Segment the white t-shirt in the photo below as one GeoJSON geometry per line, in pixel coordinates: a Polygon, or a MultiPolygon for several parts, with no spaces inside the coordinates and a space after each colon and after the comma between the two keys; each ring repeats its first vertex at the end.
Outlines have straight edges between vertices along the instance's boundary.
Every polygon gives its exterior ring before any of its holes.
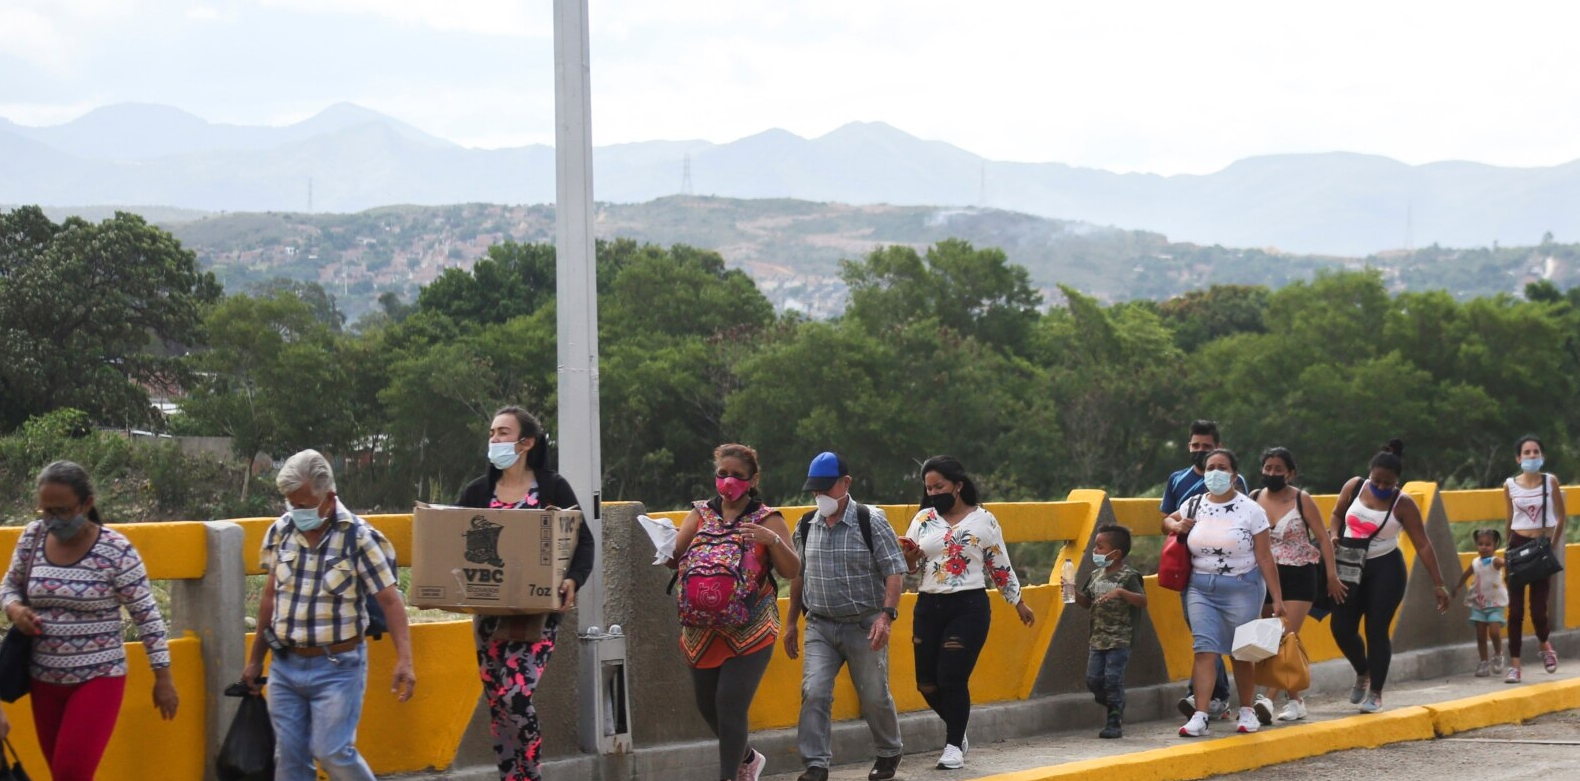
{"type": "Polygon", "coordinates": [[[1192,554],[1193,572],[1237,576],[1257,568],[1253,535],[1268,531],[1270,526],[1266,513],[1257,503],[1245,495],[1237,493],[1223,504],[1216,503],[1206,496],[1202,496],[1199,507],[1194,497],[1181,507],[1182,517],[1194,517],[1196,521],[1188,535],[1187,542],[1192,554]]]}
{"type": "Polygon", "coordinates": [[[1552,478],[1544,473],[1542,476],[1543,484],[1533,488],[1526,488],[1518,484],[1515,478],[1508,478],[1505,484],[1513,506],[1511,530],[1521,532],[1530,532],[1546,527],[1556,527],[1558,523],[1552,495],[1554,490],[1552,478]],[[1547,493],[1545,517],[1542,512],[1544,485],[1547,493]]]}

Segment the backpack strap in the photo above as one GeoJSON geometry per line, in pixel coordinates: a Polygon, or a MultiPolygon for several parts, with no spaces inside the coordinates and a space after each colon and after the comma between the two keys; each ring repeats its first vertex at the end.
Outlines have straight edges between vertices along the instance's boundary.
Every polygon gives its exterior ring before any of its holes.
{"type": "MultiPolygon", "coordinates": [[[[875,549],[870,508],[866,504],[856,503],[856,509],[857,521],[865,544],[870,554],[875,555],[875,549]]],[[[816,511],[812,510],[805,513],[800,519],[797,525],[797,534],[801,540],[798,552],[801,558],[801,572],[804,576],[807,567],[805,554],[812,520],[816,517],[816,511]]]]}

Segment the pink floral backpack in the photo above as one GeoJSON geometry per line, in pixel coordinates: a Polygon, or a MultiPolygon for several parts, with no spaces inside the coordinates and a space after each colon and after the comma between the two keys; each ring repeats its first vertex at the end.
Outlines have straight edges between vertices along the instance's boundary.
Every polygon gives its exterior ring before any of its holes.
{"type": "Polygon", "coordinates": [[[749,623],[753,610],[762,597],[763,566],[753,550],[754,546],[738,529],[742,523],[759,523],[777,510],[764,505],[728,524],[707,502],[697,502],[694,506],[700,517],[699,527],[690,545],[680,558],[676,600],[681,625],[691,627],[738,627],[749,623]]]}

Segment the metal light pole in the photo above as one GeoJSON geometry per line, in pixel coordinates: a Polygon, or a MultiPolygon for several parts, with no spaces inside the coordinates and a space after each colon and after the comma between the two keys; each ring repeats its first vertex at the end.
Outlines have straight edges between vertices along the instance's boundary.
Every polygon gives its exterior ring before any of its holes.
{"type": "MultiPolygon", "coordinates": [[[[602,541],[598,344],[590,96],[589,24],[586,0],[554,0],[557,206],[556,281],[558,346],[559,448],[561,470],[581,500],[585,521],[597,539],[602,541]]],[[[604,622],[604,587],[600,561],[578,595],[580,658],[578,725],[582,750],[607,755],[629,753],[630,743],[626,697],[624,637],[611,634],[604,622]]]]}

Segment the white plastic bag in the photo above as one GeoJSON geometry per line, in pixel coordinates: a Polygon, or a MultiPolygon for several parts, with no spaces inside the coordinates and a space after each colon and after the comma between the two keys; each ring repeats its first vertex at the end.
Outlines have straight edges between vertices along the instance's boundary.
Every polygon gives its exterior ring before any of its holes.
{"type": "Polygon", "coordinates": [[[654,544],[656,553],[653,565],[664,565],[673,558],[676,537],[678,530],[673,521],[666,519],[655,519],[642,513],[637,519],[654,544]]]}
{"type": "Polygon", "coordinates": [[[1273,617],[1251,621],[1236,628],[1232,645],[1232,656],[1237,660],[1251,662],[1259,662],[1272,657],[1278,653],[1285,627],[1282,618],[1273,617]]]}

